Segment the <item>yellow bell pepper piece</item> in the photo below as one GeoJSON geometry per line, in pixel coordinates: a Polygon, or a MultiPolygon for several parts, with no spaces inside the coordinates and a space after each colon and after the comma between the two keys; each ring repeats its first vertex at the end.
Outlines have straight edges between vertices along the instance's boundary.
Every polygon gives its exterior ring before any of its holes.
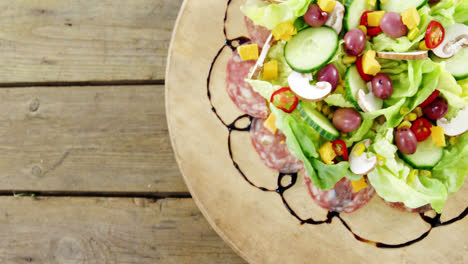
{"type": "Polygon", "coordinates": [[[264,64],[263,69],[263,77],[262,75],[263,80],[276,80],[278,77],[278,63],[276,60],[272,60],[264,64]]]}
{"type": "Polygon", "coordinates": [[[318,5],[322,11],[324,11],[328,13],[331,13],[335,7],[336,3],[336,1],[334,0],[318,0],[318,5]]]}
{"type": "Polygon", "coordinates": [[[275,134],[277,132],[276,121],[276,117],[272,112],[267,119],[266,119],[264,123],[264,127],[268,129],[273,134],[275,134]]]}
{"type": "Polygon", "coordinates": [[[418,27],[417,26],[420,24],[420,17],[416,7],[411,7],[407,9],[401,14],[403,24],[405,25],[411,30],[418,27]]]}
{"type": "Polygon", "coordinates": [[[364,73],[371,75],[375,75],[380,72],[381,68],[381,66],[379,62],[375,59],[376,56],[376,52],[373,50],[369,50],[363,54],[363,60],[362,64],[364,73]]]}
{"type": "Polygon", "coordinates": [[[319,150],[319,153],[322,160],[325,164],[330,165],[334,164],[333,161],[333,160],[336,156],[336,154],[334,150],[333,149],[332,144],[331,142],[327,142],[321,146],[319,150]]]}
{"type": "Polygon", "coordinates": [[[433,143],[437,146],[441,147],[445,147],[446,145],[444,131],[443,127],[436,126],[432,126],[431,129],[431,134],[433,143]]]}
{"type": "Polygon", "coordinates": [[[367,18],[367,20],[369,27],[376,27],[380,25],[380,21],[381,21],[386,12],[384,11],[376,11],[368,13],[367,18]]]}
{"type": "Polygon", "coordinates": [[[364,177],[360,178],[362,179],[356,180],[351,180],[351,182],[353,189],[354,192],[358,192],[363,189],[368,187],[367,183],[364,177]]]}
{"type": "Polygon", "coordinates": [[[237,52],[238,52],[240,56],[243,61],[252,60],[257,60],[259,56],[258,47],[258,45],[256,44],[251,44],[247,45],[240,46],[237,48],[237,52]]]}
{"type": "Polygon", "coordinates": [[[298,33],[297,32],[297,31],[293,24],[289,21],[285,21],[278,24],[272,31],[273,37],[274,35],[275,40],[283,40],[287,41],[291,40],[292,36],[298,33]]]}

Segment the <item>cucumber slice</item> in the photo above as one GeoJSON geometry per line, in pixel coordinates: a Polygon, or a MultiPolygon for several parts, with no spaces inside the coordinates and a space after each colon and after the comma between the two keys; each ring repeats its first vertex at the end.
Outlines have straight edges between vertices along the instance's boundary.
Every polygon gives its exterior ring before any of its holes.
{"type": "Polygon", "coordinates": [[[355,106],[357,110],[362,111],[362,110],[359,105],[357,99],[357,92],[361,89],[363,89],[368,94],[368,90],[366,82],[361,78],[357,69],[355,65],[351,65],[353,66],[349,67],[346,73],[345,79],[346,87],[346,91],[349,101],[355,106]]]}
{"type": "Polygon", "coordinates": [[[400,152],[400,156],[408,163],[412,166],[419,169],[431,169],[442,159],[443,153],[443,147],[439,147],[433,144],[430,136],[429,138],[422,142],[418,143],[416,152],[413,154],[407,155],[409,154],[404,154],[400,152]]]}
{"type": "Polygon", "coordinates": [[[368,0],[346,0],[344,4],[346,8],[346,14],[345,12],[344,22],[346,31],[349,31],[350,29],[357,28],[360,24],[360,19],[363,13],[367,10],[371,11],[375,10],[375,7],[373,7],[368,4],[368,0]]]}
{"type": "Polygon", "coordinates": [[[305,121],[315,130],[322,136],[326,139],[330,141],[334,140],[339,137],[340,133],[333,125],[330,120],[317,110],[309,103],[302,101],[298,104],[297,108],[300,114],[305,121]]]}
{"type": "Polygon", "coordinates": [[[453,56],[450,58],[446,59],[442,59],[431,53],[431,59],[435,62],[440,62],[445,61],[446,65],[446,69],[453,75],[455,79],[459,80],[464,79],[468,77],[468,47],[465,47],[453,56]]]}
{"type": "Polygon", "coordinates": [[[301,73],[310,73],[326,65],[332,58],[335,54],[338,47],[338,36],[334,30],[328,27],[311,27],[300,31],[284,46],[284,55],[287,62],[292,69],[301,73]]]}
{"type": "Polygon", "coordinates": [[[429,0],[389,0],[384,3],[380,3],[380,8],[385,11],[390,12],[402,13],[402,12],[411,7],[415,7],[418,9],[425,5],[428,1],[429,0]]]}

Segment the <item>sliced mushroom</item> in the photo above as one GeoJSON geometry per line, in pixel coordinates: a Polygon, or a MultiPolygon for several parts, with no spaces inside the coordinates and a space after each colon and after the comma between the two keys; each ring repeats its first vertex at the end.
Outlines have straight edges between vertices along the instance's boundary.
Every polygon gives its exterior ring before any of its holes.
{"type": "Polygon", "coordinates": [[[334,29],[338,35],[340,33],[342,29],[342,23],[345,11],[345,9],[343,5],[338,1],[337,0],[335,6],[333,10],[330,14],[329,17],[326,22],[325,25],[330,27],[334,29]]]}
{"type": "Polygon", "coordinates": [[[356,147],[360,144],[364,144],[367,149],[370,146],[371,142],[370,138],[362,141],[355,145],[351,151],[349,158],[350,168],[350,170],[354,173],[358,175],[365,175],[372,171],[377,165],[377,157],[375,156],[369,157],[367,156],[367,152],[365,151],[359,155],[357,155],[356,147]]]}
{"type": "Polygon", "coordinates": [[[443,127],[444,131],[447,136],[456,136],[464,133],[468,131],[468,107],[465,107],[458,112],[456,117],[452,118],[449,122],[447,119],[443,118],[437,120],[437,126],[443,127]]]}
{"type": "Polygon", "coordinates": [[[288,77],[288,82],[291,89],[297,96],[303,100],[308,101],[314,102],[316,101],[320,101],[324,99],[331,93],[332,87],[330,83],[326,82],[318,82],[314,85],[309,83],[313,79],[312,74],[303,74],[293,71],[288,77]]]}
{"type": "Polygon", "coordinates": [[[444,58],[448,58],[453,56],[463,48],[468,46],[468,26],[462,24],[456,23],[445,28],[445,37],[442,43],[436,48],[432,50],[437,57],[444,58]]]}
{"type": "Polygon", "coordinates": [[[370,91],[370,92],[366,94],[363,89],[359,89],[357,95],[357,100],[359,105],[364,112],[370,112],[381,109],[383,105],[383,100],[377,97],[373,94],[371,90],[370,91]]]}
{"type": "Polygon", "coordinates": [[[260,54],[260,55],[255,64],[249,73],[248,78],[250,79],[254,78],[254,79],[258,78],[259,75],[262,70],[263,66],[265,60],[269,50],[273,44],[274,42],[273,34],[270,34],[265,43],[260,54]]]}
{"type": "Polygon", "coordinates": [[[394,52],[377,52],[376,55],[377,57],[386,59],[405,60],[424,60],[428,58],[428,51],[414,51],[410,52],[406,52],[402,53],[394,52]]]}

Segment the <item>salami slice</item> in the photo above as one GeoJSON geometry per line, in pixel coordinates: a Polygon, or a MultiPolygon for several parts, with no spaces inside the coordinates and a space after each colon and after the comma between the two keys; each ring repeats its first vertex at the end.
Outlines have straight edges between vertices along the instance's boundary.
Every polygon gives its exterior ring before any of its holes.
{"type": "Polygon", "coordinates": [[[287,147],[285,135],[278,130],[274,135],[263,125],[265,120],[261,119],[253,119],[250,130],[251,140],[254,147],[261,158],[264,161],[265,165],[282,173],[294,173],[301,169],[303,166],[302,162],[294,157],[289,151],[287,147]]]}
{"type": "Polygon", "coordinates": [[[242,61],[239,54],[235,51],[229,60],[227,65],[226,89],[229,96],[236,106],[242,111],[254,117],[266,119],[268,116],[269,111],[265,100],[261,95],[254,91],[252,87],[245,81],[252,66],[255,66],[255,61],[242,61]]]}
{"type": "Polygon", "coordinates": [[[247,31],[250,37],[253,42],[258,44],[261,47],[263,47],[271,33],[271,31],[264,27],[255,25],[252,20],[247,17],[244,18],[247,31]]]}
{"type": "Polygon", "coordinates": [[[393,208],[404,211],[414,213],[423,213],[432,209],[431,205],[429,204],[416,208],[410,208],[405,206],[404,203],[400,202],[389,202],[385,200],[382,198],[386,204],[393,208]]]}
{"type": "Polygon", "coordinates": [[[304,175],[305,182],[309,192],[314,201],[321,207],[329,211],[350,213],[357,210],[369,202],[375,193],[374,188],[370,185],[366,188],[363,189],[358,192],[354,192],[350,179],[344,178],[337,182],[333,189],[326,191],[320,189],[313,185],[311,180],[306,174],[304,168],[299,172],[304,175]]]}

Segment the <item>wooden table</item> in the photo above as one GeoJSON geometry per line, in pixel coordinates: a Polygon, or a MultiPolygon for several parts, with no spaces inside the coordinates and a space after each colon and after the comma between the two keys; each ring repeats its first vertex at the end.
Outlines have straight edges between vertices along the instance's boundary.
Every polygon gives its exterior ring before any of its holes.
{"type": "Polygon", "coordinates": [[[193,202],[176,165],[168,136],[164,106],[164,78],[167,50],[175,20],[182,0],[19,0],[15,1],[0,1],[0,96],[1,100],[0,131],[0,227],[3,231],[0,243],[0,263],[245,263],[212,230],[193,202]]]}

